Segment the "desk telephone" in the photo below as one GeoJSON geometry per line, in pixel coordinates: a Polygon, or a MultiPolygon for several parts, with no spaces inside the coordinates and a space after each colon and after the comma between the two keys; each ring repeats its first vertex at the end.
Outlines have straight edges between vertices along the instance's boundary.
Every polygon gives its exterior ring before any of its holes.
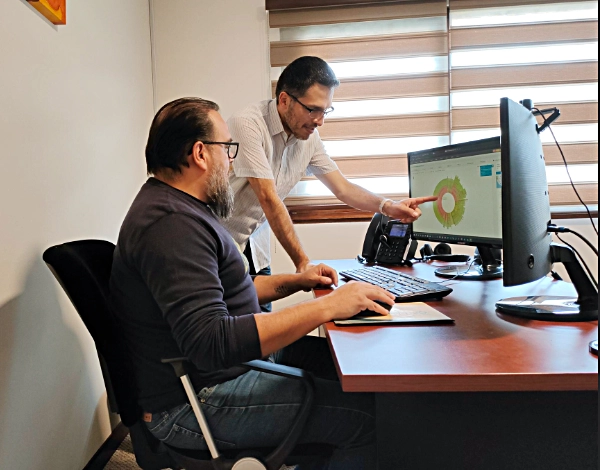
{"type": "Polygon", "coordinates": [[[404,264],[404,257],[411,233],[411,225],[403,223],[397,220],[391,220],[390,218],[377,212],[373,217],[364,240],[362,256],[367,262],[376,262],[391,265],[400,265],[404,264]]]}

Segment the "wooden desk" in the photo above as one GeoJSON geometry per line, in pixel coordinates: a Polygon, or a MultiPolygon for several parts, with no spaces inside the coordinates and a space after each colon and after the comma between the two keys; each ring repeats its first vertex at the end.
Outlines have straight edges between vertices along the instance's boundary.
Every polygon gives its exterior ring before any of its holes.
{"type": "MultiPolygon", "coordinates": [[[[597,468],[598,404],[598,358],[588,352],[588,343],[598,337],[597,322],[565,323],[533,321],[503,315],[495,311],[495,302],[502,298],[532,294],[574,295],[572,284],[546,279],[524,286],[504,288],[501,281],[453,281],[450,285],[455,291],[443,300],[429,304],[455,320],[452,325],[432,325],[369,327],[338,327],[328,323],[325,328],[343,389],[349,392],[376,392],[379,460],[380,469],[408,468],[413,469],[570,469],[597,468]]],[[[419,277],[438,281],[431,265],[417,264],[411,269],[401,269],[419,277]]],[[[361,266],[354,260],[324,261],[339,270],[361,266]]],[[[315,291],[317,297],[328,294],[329,290],[315,291]]]]}

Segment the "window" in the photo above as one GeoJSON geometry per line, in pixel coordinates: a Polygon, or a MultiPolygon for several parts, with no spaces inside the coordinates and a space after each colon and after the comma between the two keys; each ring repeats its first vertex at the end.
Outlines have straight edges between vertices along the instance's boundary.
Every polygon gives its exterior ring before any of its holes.
{"type": "MultiPolygon", "coordinates": [[[[315,3],[296,0],[267,0],[267,7],[281,5],[270,10],[271,56],[273,90],[283,67],[302,55],[316,55],[328,61],[343,84],[335,91],[334,111],[319,131],[328,151],[348,179],[374,192],[390,197],[405,197],[408,193],[407,152],[499,135],[499,99],[505,96],[517,101],[530,97],[539,108],[559,107],[563,116],[552,126],[570,164],[570,172],[586,202],[597,205],[598,78],[597,26],[598,12],[597,2],[484,0],[380,1],[326,1],[318,3],[338,5],[307,8],[301,6],[315,3]]],[[[548,130],[542,134],[545,149],[552,203],[558,205],[578,204],[557,148],[548,130]]],[[[304,178],[285,201],[287,205],[338,203],[334,196],[315,178],[304,178]]]]}
{"type": "MultiPolygon", "coordinates": [[[[598,2],[537,2],[533,0],[511,3],[504,0],[473,1],[469,0],[449,0],[449,11],[451,123],[451,142],[456,143],[499,135],[499,99],[506,96],[516,101],[531,98],[539,109],[558,107],[562,114],[552,127],[569,163],[569,171],[586,203],[597,204],[598,80],[597,76],[598,52],[598,2]]],[[[579,203],[570,185],[565,167],[550,132],[546,130],[541,136],[545,152],[551,201],[552,205],[574,205],[579,203]]]]}

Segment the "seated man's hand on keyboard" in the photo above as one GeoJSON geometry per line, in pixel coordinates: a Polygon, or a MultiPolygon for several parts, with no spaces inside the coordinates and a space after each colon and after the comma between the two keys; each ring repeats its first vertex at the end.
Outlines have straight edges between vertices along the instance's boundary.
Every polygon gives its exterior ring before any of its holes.
{"type": "Polygon", "coordinates": [[[340,320],[347,319],[365,310],[369,310],[382,315],[388,315],[389,311],[374,301],[378,301],[393,306],[395,297],[394,295],[379,287],[374,285],[362,282],[350,282],[340,287],[330,294],[320,299],[320,301],[329,303],[328,308],[332,316],[331,320],[340,320]]]}
{"type": "Polygon", "coordinates": [[[320,265],[312,266],[305,271],[299,274],[299,285],[303,290],[308,291],[313,288],[320,286],[328,287],[332,285],[338,286],[338,274],[336,270],[324,264],[318,264],[320,265]]]}

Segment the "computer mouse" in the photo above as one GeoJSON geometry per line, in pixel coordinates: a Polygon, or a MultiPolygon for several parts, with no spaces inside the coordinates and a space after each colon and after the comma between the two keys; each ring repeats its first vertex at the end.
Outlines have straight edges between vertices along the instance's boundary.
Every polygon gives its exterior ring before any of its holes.
{"type": "MultiPolygon", "coordinates": [[[[367,309],[361,311],[352,318],[371,316],[375,316],[382,315],[378,312],[376,312],[372,310],[367,309]]],[[[374,302],[389,311],[390,311],[393,306],[383,302],[375,300],[374,302]]]]}

